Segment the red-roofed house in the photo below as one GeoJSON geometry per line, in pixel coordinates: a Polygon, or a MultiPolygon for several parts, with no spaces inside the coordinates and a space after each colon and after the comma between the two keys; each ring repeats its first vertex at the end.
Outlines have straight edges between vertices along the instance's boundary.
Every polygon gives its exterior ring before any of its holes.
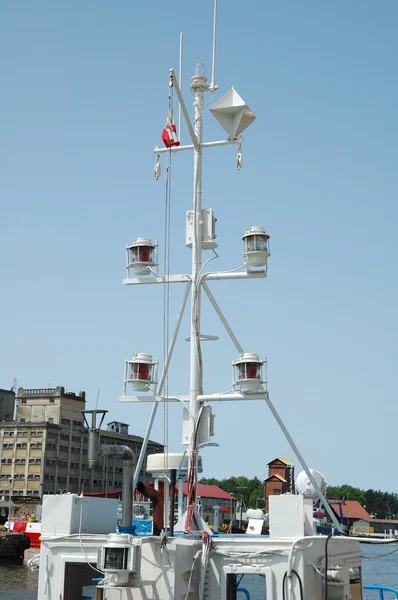
{"type": "MultiPolygon", "coordinates": [[[[198,483],[197,489],[198,499],[198,503],[201,507],[202,515],[206,522],[214,522],[214,506],[220,506],[220,523],[229,522],[232,514],[232,520],[235,516],[237,507],[237,499],[217,486],[198,483]]],[[[121,499],[122,489],[109,492],[104,492],[85,494],[89,496],[112,497],[121,499]]],[[[183,485],[183,489],[184,499],[187,495],[188,485],[185,481],[183,485]]],[[[163,483],[160,481],[159,488],[161,492],[163,489],[163,483]]]]}
{"type": "MultiPolygon", "coordinates": [[[[234,519],[236,512],[236,506],[237,502],[236,498],[215,485],[211,485],[198,483],[197,491],[198,497],[198,503],[201,507],[202,515],[205,521],[214,523],[214,506],[220,506],[220,523],[230,521],[232,514],[232,520],[234,519]]],[[[184,498],[187,494],[188,484],[185,482],[183,486],[184,498]]]]}
{"type": "Polygon", "coordinates": [[[350,500],[328,499],[329,503],[342,523],[344,525],[348,528],[352,526],[354,522],[359,521],[371,521],[371,516],[366,510],[358,501],[354,500],[350,500]]]}

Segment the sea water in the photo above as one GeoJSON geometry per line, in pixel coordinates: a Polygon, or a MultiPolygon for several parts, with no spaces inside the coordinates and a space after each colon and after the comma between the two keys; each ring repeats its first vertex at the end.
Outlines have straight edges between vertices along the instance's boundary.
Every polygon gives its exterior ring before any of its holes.
{"type": "MultiPolygon", "coordinates": [[[[362,556],[370,558],[363,558],[363,583],[384,585],[398,589],[398,545],[379,545],[361,544],[362,556]]],[[[25,552],[25,565],[15,565],[0,563],[0,600],[37,600],[38,570],[33,571],[26,566],[26,561],[37,554],[37,550],[31,549],[25,552]]],[[[264,600],[264,583],[254,576],[245,575],[238,586],[250,589],[251,600],[264,600]]],[[[365,600],[372,600],[379,597],[377,592],[365,591],[365,600]]],[[[95,588],[85,588],[85,594],[95,596],[95,588]]],[[[238,593],[238,600],[245,599],[244,593],[238,593]]],[[[386,593],[385,600],[393,597],[386,593]]]]}

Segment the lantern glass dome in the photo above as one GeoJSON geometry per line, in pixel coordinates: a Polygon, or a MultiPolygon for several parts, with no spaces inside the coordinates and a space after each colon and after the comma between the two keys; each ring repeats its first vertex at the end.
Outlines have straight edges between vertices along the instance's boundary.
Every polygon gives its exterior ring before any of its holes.
{"type": "Polygon", "coordinates": [[[150,384],[154,382],[153,372],[154,362],[151,355],[146,353],[137,353],[133,355],[132,359],[128,361],[127,376],[127,383],[130,383],[132,390],[139,391],[148,391],[150,384]]]}
{"type": "Polygon", "coordinates": [[[270,255],[269,248],[269,240],[270,236],[266,233],[262,227],[254,226],[256,227],[250,227],[246,229],[242,237],[244,244],[244,256],[248,267],[264,267],[267,263],[267,259],[270,255]]]}
{"type": "Polygon", "coordinates": [[[234,378],[234,387],[239,387],[242,392],[253,392],[258,390],[262,383],[262,367],[264,363],[257,354],[251,353],[245,353],[240,356],[240,358],[233,363],[235,369],[234,378]]]}
{"type": "Polygon", "coordinates": [[[155,251],[156,245],[153,244],[149,238],[135,238],[130,246],[127,247],[127,268],[133,268],[136,276],[151,275],[151,268],[157,264],[155,256],[155,251]]]}

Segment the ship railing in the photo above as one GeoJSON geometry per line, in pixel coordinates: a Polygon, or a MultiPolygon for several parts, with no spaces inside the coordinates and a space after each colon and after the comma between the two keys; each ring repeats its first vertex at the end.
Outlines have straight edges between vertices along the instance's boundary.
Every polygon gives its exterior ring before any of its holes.
{"type": "Polygon", "coordinates": [[[398,590],[387,586],[373,585],[365,585],[362,587],[366,590],[377,590],[379,593],[379,600],[386,600],[391,599],[391,595],[388,594],[386,597],[383,592],[388,592],[396,595],[393,597],[397,600],[398,600],[398,590]]]}

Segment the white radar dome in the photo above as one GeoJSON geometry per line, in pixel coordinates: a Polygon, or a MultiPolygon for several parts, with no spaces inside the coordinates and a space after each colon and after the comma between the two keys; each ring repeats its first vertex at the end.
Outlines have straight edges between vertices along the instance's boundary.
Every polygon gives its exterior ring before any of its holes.
{"type": "MultiPolygon", "coordinates": [[[[317,498],[319,495],[317,491],[311,481],[306,472],[303,469],[298,475],[296,479],[296,488],[297,492],[303,495],[308,498],[317,498]]],[[[310,472],[323,494],[325,494],[326,488],[326,480],[322,473],[313,469],[310,469],[310,472]]]]}

